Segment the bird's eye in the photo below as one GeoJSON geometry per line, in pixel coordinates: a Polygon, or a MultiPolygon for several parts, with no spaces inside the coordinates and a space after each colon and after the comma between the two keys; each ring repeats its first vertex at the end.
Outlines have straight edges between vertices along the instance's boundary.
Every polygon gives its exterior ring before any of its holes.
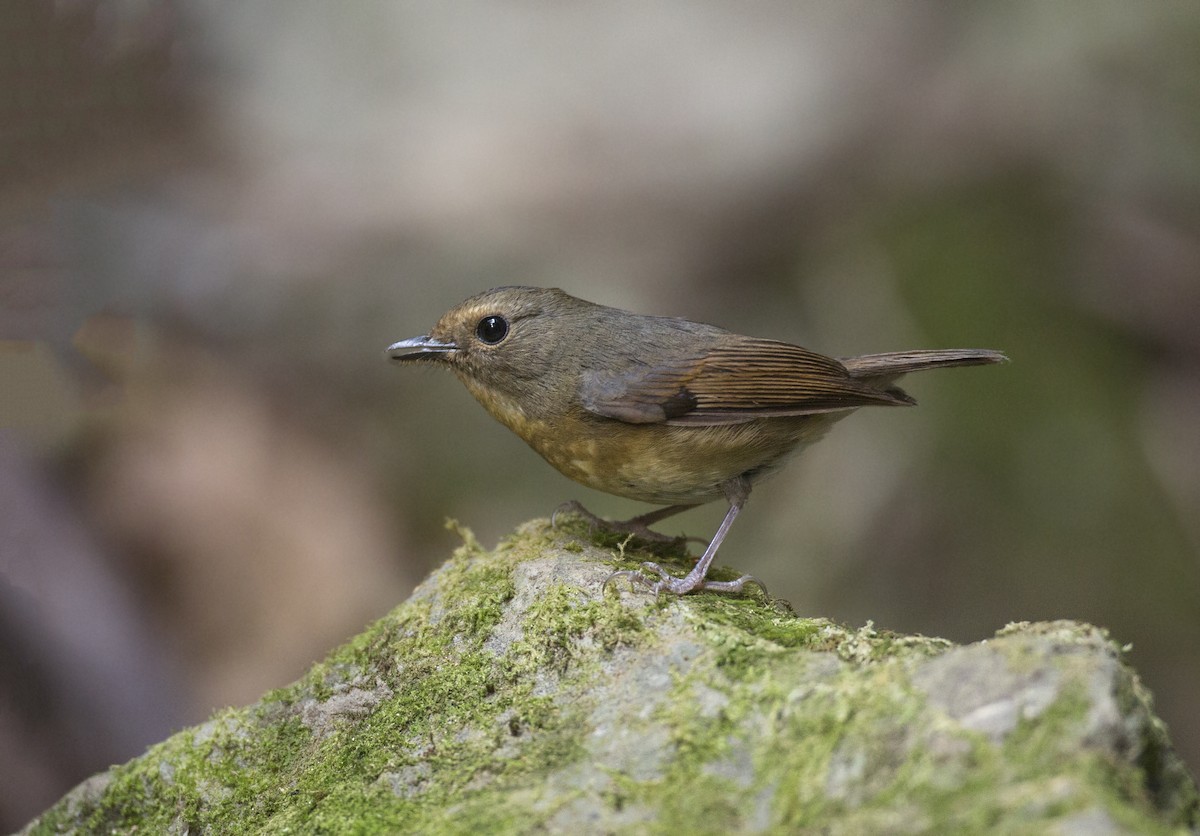
{"type": "Polygon", "coordinates": [[[476,335],[482,342],[493,345],[502,341],[510,329],[507,321],[504,317],[497,315],[489,315],[480,320],[476,329],[476,335]]]}

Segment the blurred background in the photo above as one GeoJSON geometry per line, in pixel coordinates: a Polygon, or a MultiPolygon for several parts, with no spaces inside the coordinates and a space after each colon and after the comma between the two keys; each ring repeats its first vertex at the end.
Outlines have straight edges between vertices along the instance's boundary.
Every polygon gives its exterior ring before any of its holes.
{"type": "MultiPolygon", "coordinates": [[[[457,517],[487,544],[572,497],[601,514],[626,517],[649,509],[573,485],[487,416],[452,376],[389,366],[383,347],[422,332],[463,297],[501,283],[542,284],[637,312],[684,316],[841,355],[930,346],[1005,349],[1012,364],[908,378],[920,409],[862,411],[755,493],[720,559],[758,576],[803,614],[973,642],[1014,620],[1076,618],[1110,628],[1141,673],[1185,758],[1200,765],[1200,277],[1200,6],[1189,2],[837,3],[439,4],[129,0],[9,0],[0,19],[0,781],[0,831],[18,827],[76,782],[223,706],[255,701],[391,608],[457,544],[443,520],[457,517]]],[[[725,510],[714,504],[662,527],[709,537],[725,510]]]]}

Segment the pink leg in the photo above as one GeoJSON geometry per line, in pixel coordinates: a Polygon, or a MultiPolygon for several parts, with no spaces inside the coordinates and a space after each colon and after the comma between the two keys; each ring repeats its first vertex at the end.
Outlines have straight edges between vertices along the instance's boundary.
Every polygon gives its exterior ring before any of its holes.
{"type": "Polygon", "coordinates": [[[681,578],[674,577],[659,565],[651,562],[641,564],[644,571],[626,570],[613,573],[604,582],[605,587],[618,577],[628,577],[632,582],[644,585],[657,595],[665,591],[678,595],[700,590],[737,593],[742,591],[747,584],[755,584],[766,594],[766,589],[762,582],[748,574],[732,581],[707,581],[706,576],[719,548],[749,495],[750,485],[744,478],[739,477],[724,484],[730,507],[720,526],[703,554],[689,573],[681,578]],[[657,578],[646,573],[651,571],[657,578]]]}

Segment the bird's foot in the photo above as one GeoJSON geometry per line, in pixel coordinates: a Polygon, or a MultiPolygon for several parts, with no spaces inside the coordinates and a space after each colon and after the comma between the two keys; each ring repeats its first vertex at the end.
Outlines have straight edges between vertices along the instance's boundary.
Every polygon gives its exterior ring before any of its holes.
{"type": "Polygon", "coordinates": [[[672,576],[659,564],[651,562],[643,562],[641,570],[622,570],[610,574],[602,584],[602,595],[606,592],[609,585],[622,577],[628,578],[632,587],[639,585],[658,596],[665,592],[677,595],[682,595],[697,591],[710,591],[736,594],[744,592],[747,585],[756,585],[769,601],[770,596],[763,582],[753,576],[745,575],[730,581],[721,581],[707,580],[703,575],[694,571],[683,577],[672,576]]]}
{"type": "Polygon", "coordinates": [[[575,514],[580,517],[593,529],[616,535],[631,535],[635,538],[649,543],[677,548],[684,547],[688,541],[706,542],[700,538],[666,535],[651,529],[649,525],[663,518],[662,512],[652,512],[623,521],[606,520],[588,511],[577,501],[571,500],[556,508],[551,517],[551,527],[557,527],[558,515],[565,513],[575,514]]]}

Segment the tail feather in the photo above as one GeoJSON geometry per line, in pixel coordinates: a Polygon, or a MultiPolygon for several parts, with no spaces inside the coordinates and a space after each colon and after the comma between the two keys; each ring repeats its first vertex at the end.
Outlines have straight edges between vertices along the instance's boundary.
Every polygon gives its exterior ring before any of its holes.
{"type": "Polygon", "coordinates": [[[853,378],[862,379],[879,378],[893,380],[906,373],[935,368],[992,364],[1005,362],[1009,359],[1001,352],[980,349],[949,349],[945,350],[920,350],[875,354],[839,359],[853,378]]]}

